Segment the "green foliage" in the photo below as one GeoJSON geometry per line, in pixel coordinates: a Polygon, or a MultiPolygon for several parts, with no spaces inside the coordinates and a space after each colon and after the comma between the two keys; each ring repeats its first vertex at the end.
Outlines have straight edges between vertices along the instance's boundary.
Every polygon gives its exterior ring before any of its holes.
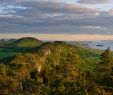
{"type": "Polygon", "coordinates": [[[13,65],[14,63],[14,65],[23,64],[23,65],[26,64],[32,64],[37,62],[39,58],[38,57],[37,55],[28,53],[19,53],[15,55],[13,59],[10,63],[13,65]]]}
{"type": "Polygon", "coordinates": [[[0,76],[6,76],[7,72],[7,67],[5,65],[1,64],[0,65],[0,76]]]}
{"type": "Polygon", "coordinates": [[[103,52],[101,56],[102,62],[101,63],[107,66],[111,65],[112,63],[113,65],[113,59],[112,55],[113,55],[109,47],[108,49],[106,49],[104,53],[103,52]]]}
{"type": "MultiPolygon", "coordinates": [[[[106,50],[101,56],[101,59],[99,59],[100,55],[97,52],[83,48],[71,45],[66,44],[65,42],[61,42],[57,41],[58,42],[48,42],[44,43],[38,47],[33,48],[33,49],[32,53],[18,53],[9,60],[8,59],[7,64],[2,62],[0,65],[0,95],[112,95],[113,91],[113,71],[112,58],[112,54],[110,50],[106,50]]],[[[27,45],[23,42],[25,46],[29,45],[33,46],[31,44],[27,45]]],[[[21,46],[23,46],[22,43],[21,46]]]]}

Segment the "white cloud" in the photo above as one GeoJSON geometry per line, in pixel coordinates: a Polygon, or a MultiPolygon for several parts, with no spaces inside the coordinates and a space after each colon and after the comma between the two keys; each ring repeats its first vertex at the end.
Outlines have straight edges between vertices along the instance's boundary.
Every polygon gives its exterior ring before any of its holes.
{"type": "Polygon", "coordinates": [[[16,15],[17,11],[17,9],[20,10],[26,10],[27,8],[22,6],[10,4],[10,5],[6,3],[1,3],[0,6],[0,17],[12,17],[16,16],[17,17],[21,17],[18,15],[16,15]]]}
{"type": "Polygon", "coordinates": [[[28,9],[26,7],[14,5],[7,5],[6,8],[9,9],[19,9],[23,10],[28,9]]]}
{"type": "Polygon", "coordinates": [[[106,28],[105,27],[97,26],[81,26],[81,28],[91,29],[95,29],[106,30],[106,28]]]}

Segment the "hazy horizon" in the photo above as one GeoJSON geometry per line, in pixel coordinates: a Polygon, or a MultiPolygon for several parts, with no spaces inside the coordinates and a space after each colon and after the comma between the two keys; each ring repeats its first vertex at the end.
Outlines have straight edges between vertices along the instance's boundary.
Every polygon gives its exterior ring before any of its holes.
{"type": "Polygon", "coordinates": [[[0,39],[14,39],[12,38],[16,39],[24,37],[32,37],[36,38],[40,40],[51,40],[56,41],[54,40],[65,41],[96,41],[109,40],[113,40],[113,35],[95,35],[81,34],[75,34],[77,35],[71,34],[29,34],[31,33],[26,34],[22,34],[16,33],[18,34],[13,34],[9,33],[11,34],[6,33],[4,34],[0,34],[0,39]]]}

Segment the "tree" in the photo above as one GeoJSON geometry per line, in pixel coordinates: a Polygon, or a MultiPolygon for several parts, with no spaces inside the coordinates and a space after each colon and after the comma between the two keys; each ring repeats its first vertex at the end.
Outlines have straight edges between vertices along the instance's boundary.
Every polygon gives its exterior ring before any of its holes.
{"type": "Polygon", "coordinates": [[[113,76],[112,73],[113,71],[112,71],[112,66],[113,66],[113,56],[112,55],[113,55],[111,50],[110,50],[109,46],[108,49],[106,49],[104,53],[102,53],[102,55],[101,55],[101,64],[99,65],[97,70],[98,70],[98,74],[97,74],[97,80],[100,85],[103,86],[106,88],[103,90],[104,91],[103,93],[104,93],[104,95],[105,95],[105,91],[104,90],[106,90],[107,91],[108,89],[110,89],[111,86],[112,91],[113,91],[112,87],[113,88],[113,76]]]}
{"type": "Polygon", "coordinates": [[[101,58],[102,62],[101,60],[101,64],[103,64],[107,66],[109,66],[113,63],[112,60],[113,60],[112,53],[110,49],[110,47],[108,47],[108,50],[107,48],[103,54],[102,52],[101,58]]]}

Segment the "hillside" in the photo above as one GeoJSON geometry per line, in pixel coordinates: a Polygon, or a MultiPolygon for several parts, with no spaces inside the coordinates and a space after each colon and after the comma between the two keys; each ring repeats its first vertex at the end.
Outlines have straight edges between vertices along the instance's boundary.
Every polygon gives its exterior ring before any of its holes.
{"type": "Polygon", "coordinates": [[[21,52],[29,52],[27,51],[34,49],[32,48],[40,46],[43,42],[35,38],[29,37],[23,37],[25,38],[15,39],[1,39],[0,42],[0,60],[2,60],[2,59],[10,57],[15,55],[16,53],[21,52]]]}
{"type": "MultiPolygon", "coordinates": [[[[102,51],[86,48],[86,47],[71,45],[61,41],[57,41],[53,42],[44,42],[38,46],[34,47],[34,44],[33,47],[29,52],[29,49],[25,52],[16,52],[14,56],[8,57],[2,60],[0,66],[0,94],[3,95],[16,95],[20,94],[25,95],[37,95],[37,93],[40,95],[112,95],[113,91],[113,78],[112,74],[113,62],[112,52],[108,48],[106,51],[102,51]]],[[[27,42],[25,37],[16,41],[18,43],[20,43],[23,39],[27,42]]],[[[36,41],[38,40],[34,39],[30,38],[30,41],[36,41]]],[[[29,46],[27,46],[26,49],[29,48],[29,46]]]]}
{"type": "Polygon", "coordinates": [[[23,38],[17,39],[17,40],[10,44],[10,46],[21,48],[31,48],[39,46],[39,45],[43,42],[35,38],[29,37],[25,37],[23,38]]]}

